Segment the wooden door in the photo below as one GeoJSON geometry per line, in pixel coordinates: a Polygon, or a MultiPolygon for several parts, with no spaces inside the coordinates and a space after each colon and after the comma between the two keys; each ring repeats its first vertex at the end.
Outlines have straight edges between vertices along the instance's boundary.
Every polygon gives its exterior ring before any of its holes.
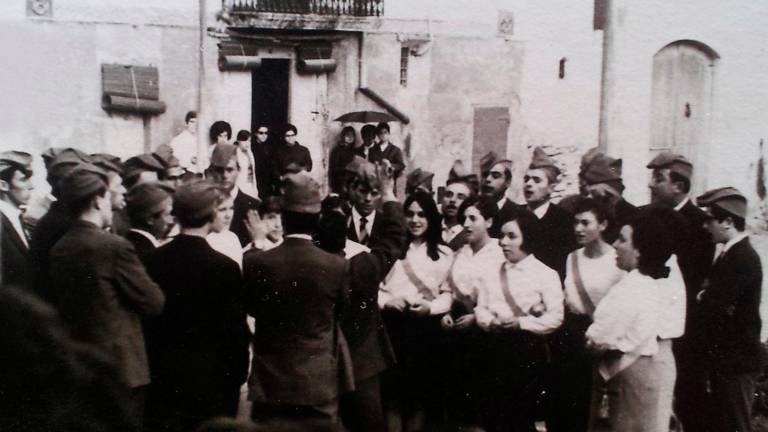
{"type": "Polygon", "coordinates": [[[685,155],[694,165],[694,177],[692,183],[692,194],[703,191],[706,169],[706,156],[708,152],[708,124],[712,107],[712,95],[713,79],[717,54],[707,46],[695,41],[677,41],[660,50],[653,58],[650,159],[663,151],[671,151],[685,155]]]}

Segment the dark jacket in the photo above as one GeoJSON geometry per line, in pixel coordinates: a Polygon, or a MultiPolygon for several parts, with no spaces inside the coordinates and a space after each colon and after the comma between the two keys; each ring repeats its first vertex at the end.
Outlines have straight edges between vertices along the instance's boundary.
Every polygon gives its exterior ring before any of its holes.
{"type": "Polygon", "coordinates": [[[234,201],[234,209],[233,218],[229,229],[236,234],[242,246],[246,245],[252,241],[251,237],[246,226],[246,222],[249,211],[258,209],[261,203],[258,199],[252,197],[240,190],[239,189],[234,201]]]}
{"type": "Polygon", "coordinates": [[[366,218],[370,219],[373,215],[374,219],[366,242],[360,242],[354,220],[350,214],[347,231],[347,238],[355,242],[367,245],[375,239],[378,239],[382,234],[381,212],[377,210],[366,218]]]}
{"type": "Polygon", "coordinates": [[[492,224],[488,231],[489,235],[494,238],[499,238],[501,235],[501,227],[512,218],[513,215],[523,207],[513,202],[507,198],[497,214],[493,219],[492,224]]]}
{"type": "Polygon", "coordinates": [[[382,152],[380,145],[375,145],[370,149],[369,156],[369,160],[374,163],[387,159],[392,165],[395,178],[399,177],[405,169],[405,164],[402,152],[400,148],[391,143],[390,142],[382,152]]]}
{"type": "Polygon", "coordinates": [[[0,254],[1,260],[0,264],[2,272],[2,284],[15,286],[19,288],[26,289],[30,287],[31,281],[29,254],[29,248],[12,224],[3,214],[0,214],[1,223],[0,226],[0,254]]]}
{"type": "Polygon", "coordinates": [[[354,158],[356,154],[350,145],[346,145],[345,143],[339,143],[330,151],[328,170],[329,185],[331,192],[341,194],[343,190],[346,176],[346,167],[354,158]]]}
{"type": "Polygon", "coordinates": [[[367,253],[361,253],[348,259],[348,265],[350,288],[350,307],[342,323],[342,328],[347,339],[354,368],[355,381],[359,382],[377,375],[395,363],[394,354],[382,318],[378,303],[379,286],[397,260],[403,258],[407,247],[407,237],[403,214],[402,205],[396,202],[389,202],[384,204],[379,216],[381,223],[380,235],[373,241],[369,243],[371,250],[367,253]]]}
{"type": "Polygon", "coordinates": [[[735,244],[713,264],[705,291],[700,296],[701,322],[704,326],[704,345],[708,366],[715,372],[726,374],[736,374],[763,371],[763,355],[760,341],[761,323],[759,309],[761,297],[762,269],[760,258],[751,245],[749,239],[745,238],[735,244]]]}
{"type": "Polygon", "coordinates": [[[50,251],[57,242],[69,229],[73,223],[73,219],[60,200],[52,203],[49,210],[37,223],[30,240],[30,259],[32,286],[33,291],[46,301],[51,301],[50,259],[50,251]]]}
{"type": "Polygon", "coordinates": [[[244,267],[247,312],[254,317],[256,330],[253,339],[253,356],[251,374],[249,379],[250,399],[258,402],[293,405],[321,405],[335,400],[353,379],[348,349],[340,328],[340,315],[348,302],[348,280],[343,257],[324,252],[307,239],[287,237],[281,245],[268,251],[247,253],[244,259],[244,267]]]}
{"type": "Polygon", "coordinates": [[[275,170],[272,165],[273,164],[274,142],[270,139],[263,143],[253,139],[251,142],[251,150],[254,157],[254,164],[255,174],[259,196],[263,200],[269,196],[278,195],[279,178],[275,176],[275,170]]]}
{"type": "Polygon", "coordinates": [[[152,241],[145,236],[135,231],[128,231],[124,237],[133,245],[138,257],[145,266],[147,265],[149,256],[156,250],[156,248],[152,241]]]}
{"type": "Polygon", "coordinates": [[[621,227],[629,223],[632,219],[638,213],[639,209],[632,204],[621,198],[614,206],[611,213],[609,223],[603,234],[603,238],[607,243],[612,244],[618,237],[621,227]]]}
{"type": "Polygon", "coordinates": [[[536,243],[530,245],[530,250],[540,261],[558,272],[562,281],[565,277],[566,268],[566,261],[568,254],[576,248],[574,229],[573,216],[555,204],[551,203],[545,215],[539,221],[539,238],[536,243]]]}
{"type": "Polygon", "coordinates": [[[163,293],[147,274],[132,245],[124,238],[105,232],[93,224],[82,221],[74,221],[71,227],[50,251],[50,273],[54,303],[63,318],[69,325],[74,339],[100,349],[114,361],[125,384],[132,389],[150,383],[147,357],[141,323],[142,316],[158,315],[162,310],[164,302],[163,293]]]}
{"type": "Polygon", "coordinates": [[[160,316],[147,322],[146,328],[154,386],[178,386],[194,384],[198,389],[207,387],[220,388],[223,381],[236,386],[245,382],[247,371],[248,347],[248,332],[244,312],[240,270],[235,262],[212,249],[204,238],[180,234],[169,243],[158,248],[149,260],[148,270],[165,294],[167,299],[165,310],[160,316]]]}
{"type": "Polygon", "coordinates": [[[273,174],[276,178],[280,178],[284,174],[287,167],[292,164],[306,171],[311,171],[313,164],[308,148],[297,142],[293,145],[289,145],[284,143],[275,146],[272,161],[273,174]]]}

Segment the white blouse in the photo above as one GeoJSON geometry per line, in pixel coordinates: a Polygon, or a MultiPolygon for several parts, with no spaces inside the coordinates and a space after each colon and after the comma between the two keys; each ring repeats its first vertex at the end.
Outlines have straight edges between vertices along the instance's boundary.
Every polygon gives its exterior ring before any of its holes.
{"type": "Polygon", "coordinates": [[[670,273],[667,278],[657,279],[659,304],[658,337],[661,339],[670,339],[679,337],[684,335],[686,315],[686,289],[684,280],[678,264],[676,255],[672,255],[666,263],[670,269],[670,273]]]}
{"type": "Polygon", "coordinates": [[[575,313],[585,315],[589,313],[583,302],[575,283],[575,277],[573,271],[573,257],[575,253],[578,257],[579,273],[585,290],[594,307],[597,306],[612,286],[616,284],[622,277],[624,272],[616,266],[616,251],[611,247],[602,256],[595,258],[586,257],[583,247],[568,255],[566,266],[566,277],[564,282],[565,300],[569,310],[575,313]]]}
{"type": "Polygon", "coordinates": [[[475,312],[478,324],[481,328],[488,329],[494,319],[509,320],[516,315],[506,297],[508,293],[523,313],[519,318],[520,329],[539,334],[547,334],[556,330],[562,324],[564,309],[563,292],[558,273],[538,260],[532,254],[514,264],[507,261],[494,270],[484,272],[481,278],[481,285],[485,288],[479,290],[477,306],[475,312]],[[544,309],[539,317],[530,313],[536,306],[544,309]],[[502,265],[506,270],[506,284],[502,284],[502,265]],[[504,289],[508,290],[506,295],[504,289]]]}
{"type": "Polygon", "coordinates": [[[658,326],[658,285],[654,279],[641,273],[636,269],[624,275],[622,279],[615,285],[601,301],[595,310],[593,324],[587,329],[586,336],[587,340],[606,349],[649,356],[657,354],[658,348],[657,342],[658,326]]]}
{"type": "Polygon", "coordinates": [[[386,303],[395,298],[402,298],[411,303],[426,301],[430,306],[430,315],[438,315],[450,311],[451,297],[450,292],[441,292],[441,287],[447,278],[452,262],[452,250],[446,246],[438,245],[439,259],[434,262],[427,254],[427,243],[417,244],[411,243],[404,259],[396,262],[389,273],[380,286],[378,299],[379,305],[383,308],[386,303]],[[406,272],[406,264],[412,269],[416,280],[416,284],[406,272]],[[422,290],[416,285],[422,285],[422,290]]]}
{"type": "Polygon", "coordinates": [[[496,238],[491,240],[475,253],[469,245],[465,245],[457,251],[448,277],[441,290],[451,293],[453,302],[462,302],[468,311],[473,311],[477,303],[479,289],[483,289],[481,278],[483,274],[497,272],[501,265],[506,260],[496,238]]]}

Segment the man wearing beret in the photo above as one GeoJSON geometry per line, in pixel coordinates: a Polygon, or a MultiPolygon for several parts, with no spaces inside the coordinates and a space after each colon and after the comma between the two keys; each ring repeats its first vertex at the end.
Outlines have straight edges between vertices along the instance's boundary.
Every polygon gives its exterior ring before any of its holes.
{"type": "Polygon", "coordinates": [[[218,416],[235,417],[237,410],[241,385],[245,382],[248,362],[248,332],[243,308],[242,281],[239,267],[234,261],[211,248],[206,238],[211,231],[220,197],[218,186],[209,181],[196,181],[180,187],[174,194],[172,211],[180,226],[180,233],[170,242],[158,248],[148,259],[147,270],[167,296],[166,308],[160,316],[147,322],[145,326],[153,380],[148,401],[146,430],[187,432],[193,430],[204,420],[218,416]]]}
{"type": "Polygon", "coordinates": [[[697,204],[705,208],[707,216],[706,228],[717,245],[716,256],[709,275],[696,297],[700,311],[703,334],[704,360],[706,365],[712,408],[700,407],[699,414],[707,421],[709,429],[701,430],[751,432],[752,410],[756,378],[763,372],[764,356],[760,340],[761,322],[759,311],[762,281],[761,259],[751,245],[745,229],[747,201],[739,191],[729,187],[709,191],[697,198],[697,204]]]}
{"type": "Polygon", "coordinates": [[[482,183],[481,192],[482,196],[497,203],[499,210],[488,231],[491,237],[498,238],[501,236],[501,226],[508,221],[520,206],[506,197],[506,193],[512,182],[512,161],[504,159],[499,159],[495,153],[491,151],[480,159],[481,179],[482,183]]]}
{"type": "Polygon", "coordinates": [[[146,264],[149,256],[160,244],[167,234],[174,221],[171,214],[173,189],[162,183],[143,183],[132,187],[126,198],[127,206],[127,215],[132,228],[124,235],[134,246],[141,261],[146,264]]]}
{"type": "Polygon", "coordinates": [[[338,406],[341,393],[350,389],[353,381],[348,349],[340,328],[340,315],[348,303],[348,280],[343,257],[323,251],[314,244],[312,234],[317,231],[321,206],[320,186],[305,172],[284,176],[284,204],[282,218],[285,236],[282,244],[268,251],[247,253],[244,260],[244,268],[247,312],[255,319],[254,349],[249,387],[249,398],[253,403],[252,416],[257,422],[272,426],[283,425],[287,422],[323,424],[327,429],[339,426],[338,406]]]}
{"type": "Polygon", "coordinates": [[[147,274],[129,241],[105,231],[112,222],[112,208],[107,175],[96,166],[82,166],[69,175],[61,185],[61,198],[74,219],[70,228],[50,251],[50,275],[54,304],[68,324],[75,339],[100,351],[116,365],[121,382],[131,391],[132,400],[131,409],[135,417],[141,418],[143,414],[144,389],[150,382],[149,368],[141,324],[142,317],[160,314],[165,300],[162,292],[147,274]]]}
{"type": "Polygon", "coordinates": [[[378,221],[378,211],[381,206],[382,196],[381,185],[376,174],[376,165],[360,157],[356,156],[347,166],[347,192],[351,207],[347,238],[361,244],[366,245],[373,239],[380,235],[381,225],[378,221]]]}
{"type": "Polygon", "coordinates": [[[240,168],[237,157],[237,147],[230,144],[216,144],[213,150],[207,174],[234,199],[234,214],[229,230],[236,234],[243,247],[254,241],[249,226],[262,201],[241,191],[237,184],[240,168]]]}
{"type": "Polygon", "coordinates": [[[12,285],[22,288],[30,288],[29,238],[28,227],[23,217],[23,208],[30,200],[33,187],[31,179],[32,173],[31,167],[32,157],[28,153],[17,151],[0,152],[0,215],[2,232],[0,233],[1,279],[0,283],[4,285],[12,285]]]}
{"type": "Polygon", "coordinates": [[[702,430],[708,426],[700,414],[702,402],[706,397],[706,382],[701,365],[702,342],[699,338],[701,328],[704,324],[699,316],[699,305],[695,302],[695,297],[710,269],[714,252],[714,246],[703,226],[708,216],[689,199],[693,169],[692,163],[684,156],[670,152],[661,152],[646,166],[653,171],[649,185],[651,193],[651,205],[674,209],[682,218],[682,229],[674,230],[677,237],[675,251],[686,287],[686,314],[685,331],[682,337],[675,340],[673,346],[678,372],[675,389],[675,406],[677,415],[687,430],[702,430]]]}
{"type": "Polygon", "coordinates": [[[49,200],[51,201],[50,207],[36,225],[30,240],[30,258],[34,291],[45,300],[51,300],[51,285],[49,276],[50,270],[49,262],[50,250],[67,231],[71,226],[73,219],[61,198],[62,194],[62,183],[75,168],[90,161],[90,157],[81,151],[71,148],[54,148],[46,153],[47,181],[51,187],[49,200]]]}

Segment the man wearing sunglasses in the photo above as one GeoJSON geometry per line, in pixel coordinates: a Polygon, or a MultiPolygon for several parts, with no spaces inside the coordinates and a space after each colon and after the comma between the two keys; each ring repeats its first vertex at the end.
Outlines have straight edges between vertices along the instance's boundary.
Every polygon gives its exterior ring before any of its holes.
{"type": "Polygon", "coordinates": [[[273,156],[275,152],[275,144],[271,136],[269,127],[265,124],[259,124],[252,136],[251,143],[251,149],[254,159],[254,164],[255,174],[259,198],[264,201],[268,196],[276,195],[279,184],[279,179],[273,176],[274,170],[272,164],[273,156]]]}

